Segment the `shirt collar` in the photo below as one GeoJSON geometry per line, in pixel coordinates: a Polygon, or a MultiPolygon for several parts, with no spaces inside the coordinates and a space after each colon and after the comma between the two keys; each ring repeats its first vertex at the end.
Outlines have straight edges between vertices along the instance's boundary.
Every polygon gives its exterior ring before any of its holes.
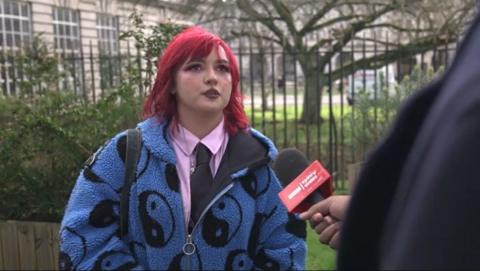
{"type": "Polygon", "coordinates": [[[200,142],[206,146],[209,149],[213,156],[219,151],[221,146],[225,139],[226,135],[224,128],[224,120],[222,119],[220,123],[208,134],[202,139],[200,139],[179,123],[177,123],[177,128],[174,132],[173,129],[169,129],[170,135],[174,142],[185,155],[192,155],[198,143],[200,142]]]}

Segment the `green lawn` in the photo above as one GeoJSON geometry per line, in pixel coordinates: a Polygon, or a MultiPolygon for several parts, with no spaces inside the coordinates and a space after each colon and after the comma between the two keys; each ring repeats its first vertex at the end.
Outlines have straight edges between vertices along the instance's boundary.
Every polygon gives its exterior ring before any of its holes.
{"type": "MultiPolygon", "coordinates": [[[[306,270],[332,270],[336,269],[336,251],[332,249],[328,246],[321,243],[318,239],[318,235],[313,231],[307,222],[307,253],[306,270]]],[[[349,193],[348,187],[344,189],[336,189],[334,193],[337,195],[345,195],[349,193]]]]}
{"type": "MultiPolygon", "coordinates": [[[[331,128],[328,122],[330,118],[330,112],[328,106],[323,106],[322,111],[322,118],[325,121],[318,132],[318,123],[306,125],[299,122],[301,111],[301,106],[296,113],[293,104],[286,107],[286,121],[283,107],[276,107],[274,112],[271,108],[263,113],[260,109],[256,109],[252,119],[251,108],[247,107],[246,112],[253,127],[272,139],[278,147],[285,145],[293,146],[296,143],[304,145],[307,141],[316,144],[319,140],[324,143],[328,143],[329,134],[331,128]]],[[[342,113],[342,108],[337,105],[332,108],[333,115],[336,123],[336,131],[339,135],[341,128],[345,136],[345,140],[350,142],[350,137],[346,136],[350,131],[350,123],[347,118],[347,114],[351,111],[350,107],[345,106],[342,113]],[[341,116],[345,116],[342,123],[341,116]]]]}
{"type": "MultiPolygon", "coordinates": [[[[280,105],[275,107],[275,116],[277,121],[283,121],[285,112],[286,110],[287,120],[292,121],[300,118],[303,108],[303,106],[299,104],[296,111],[294,105],[287,105],[284,109],[284,105],[280,105]]],[[[255,123],[260,123],[263,118],[263,114],[261,108],[255,106],[254,113],[255,111],[254,118],[255,123]]],[[[332,111],[335,117],[338,118],[342,115],[342,107],[339,105],[332,105],[332,111]]],[[[265,112],[265,120],[269,122],[273,121],[273,108],[268,108],[265,112]]],[[[330,113],[330,109],[328,105],[322,105],[322,118],[328,119],[330,113]]],[[[351,112],[351,107],[345,104],[343,107],[343,116],[351,112]]],[[[252,110],[250,106],[246,106],[245,111],[248,117],[252,120],[252,110]]]]}
{"type": "Polygon", "coordinates": [[[295,147],[306,154],[310,159],[317,159],[323,162],[330,161],[330,154],[334,155],[335,162],[342,165],[340,169],[341,179],[345,178],[345,170],[344,165],[357,162],[363,159],[365,155],[378,139],[381,135],[375,127],[379,127],[383,125],[382,117],[378,117],[378,123],[370,118],[366,120],[358,119],[352,120],[352,107],[346,105],[342,108],[339,104],[332,107],[333,122],[330,122],[331,116],[329,107],[325,105],[322,108],[322,115],[323,123],[306,124],[299,122],[301,111],[301,106],[295,111],[294,105],[287,105],[285,114],[283,106],[276,107],[275,110],[270,109],[263,112],[257,107],[252,117],[251,107],[245,107],[246,113],[253,127],[261,132],[268,137],[274,142],[278,149],[282,149],[288,147],[295,147]],[[336,148],[337,153],[329,152],[332,147],[336,148]]]}
{"type": "Polygon", "coordinates": [[[335,260],[336,256],[336,251],[332,249],[328,246],[321,244],[318,239],[318,235],[307,225],[307,246],[308,248],[307,253],[306,270],[332,270],[336,268],[336,264],[335,260]]]}

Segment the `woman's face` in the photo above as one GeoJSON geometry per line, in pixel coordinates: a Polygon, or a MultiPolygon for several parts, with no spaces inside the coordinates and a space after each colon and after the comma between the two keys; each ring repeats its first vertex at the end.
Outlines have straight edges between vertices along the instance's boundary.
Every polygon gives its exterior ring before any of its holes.
{"type": "Polygon", "coordinates": [[[223,114],[223,110],[227,105],[230,99],[232,88],[232,81],[230,69],[230,64],[222,47],[213,48],[209,55],[202,59],[189,59],[180,67],[175,77],[175,87],[174,91],[177,99],[177,108],[179,114],[189,114],[193,116],[200,114],[205,115],[212,115],[223,114]]]}

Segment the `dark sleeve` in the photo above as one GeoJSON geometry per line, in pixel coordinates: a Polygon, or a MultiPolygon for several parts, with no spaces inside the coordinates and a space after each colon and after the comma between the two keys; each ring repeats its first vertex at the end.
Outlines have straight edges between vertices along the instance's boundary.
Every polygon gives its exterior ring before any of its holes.
{"type": "Polygon", "coordinates": [[[402,175],[401,184],[395,196],[395,203],[388,219],[382,249],[381,268],[394,269],[414,268],[419,269],[478,269],[480,265],[480,157],[480,96],[478,87],[471,85],[471,89],[465,88],[462,97],[456,99],[438,110],[433,126],[427,126],[425,134],[417,146],[419,151],[413,153],[405,171],[402,175]]]}

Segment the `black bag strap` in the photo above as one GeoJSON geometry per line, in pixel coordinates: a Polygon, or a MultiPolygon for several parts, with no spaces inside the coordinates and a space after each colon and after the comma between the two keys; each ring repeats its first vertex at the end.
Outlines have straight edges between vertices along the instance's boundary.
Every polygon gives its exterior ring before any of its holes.
{"type": "Polygon", "coordinates": [[[120,204],[120,235],[122,239],[128,232],[128,215],[129,207],[130,189],[132,184],[136,177],[136,168],[140,153],[141,141],[141,134],[139,129],[128,129],[127,132],[125,164],[124,180],[124,184],[122,188],[120,204]]]}

